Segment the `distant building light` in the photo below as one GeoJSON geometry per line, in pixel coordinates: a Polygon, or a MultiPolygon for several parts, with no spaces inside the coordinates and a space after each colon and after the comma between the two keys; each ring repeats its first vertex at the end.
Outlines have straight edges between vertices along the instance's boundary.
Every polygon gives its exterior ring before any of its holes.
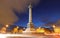
{"type": "Polygon", "coordinates": [[[6,27],[9,27],[9,25],[6,25],[6,27]]]}
{"type": "Polygon", "coordinates": [[[53,29],[54,28],[57,26],[53,25],[53,29]]]}

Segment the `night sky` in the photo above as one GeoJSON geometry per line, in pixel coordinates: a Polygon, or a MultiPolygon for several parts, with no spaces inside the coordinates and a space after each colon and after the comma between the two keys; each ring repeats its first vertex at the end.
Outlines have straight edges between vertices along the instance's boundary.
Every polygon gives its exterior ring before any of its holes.
{"type": "MultiPolygon", "coordinates": [[[[37,6],[33,5],[33,22],[36,27],[37,25],[37,27],[42,25],[43,26],[45,24],[50,23],[54,23],[58,21],[59,19],[60,21],[60,0],[40,0],[40,2],[36,5],[37,6]]],[[[15,12],[16,16],[20,19],[14,24],[26,27],[28,22],[28,18],[29,14],[28,16],[29,11],[28,10],[28,6],[26,12],[22,13],[19,14],[19,12],[18,14],[16,10],[15,12]]]]}

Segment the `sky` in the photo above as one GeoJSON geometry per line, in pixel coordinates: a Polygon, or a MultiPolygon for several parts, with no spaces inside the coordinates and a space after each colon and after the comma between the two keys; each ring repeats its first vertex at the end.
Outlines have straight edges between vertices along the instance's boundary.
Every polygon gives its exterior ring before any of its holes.
{"type": "Polygon", "coordinates": [[[14,9],[19,12],[16,12],[20,14],[20,13],[23,12],[25,12],[27,7],[29,3],[31,3],[35,5],[37,5],[39,1],[40,0],[0,0],[0,24],[6,25],[7,24],[12,24],[18,21],[19,19],[15,14],[13,10],[14,9]]]}
{"type": "MultiPolygon", "coordinates": [[[[51,24],[55,23],[60,20],[60,0],[40,0],[38,4],[36,6],[32,5],[34,7],[32,8],[33,10],[32,14],[33,12],[33,21],[34,25],[38,27],[42,25],[43,27],[44,24],[48,24],[53,23],[51,24]]],[[[28,10],[28,8],[26,12],[26,13],[17,14],[17,16],[21,19],[17,21],[16,24],[26,26],[28,22],[28,12],[29,14],[28,10]]]]}
{"type": "Polygon", "coordinates": [[[32,11],[33,17],[33,22],[34,26],[38,27],[41,26],[45,25],[46,24],[52,24],[53,23],[54,24],[60,21],[60,0],[7,0],[3,1],[5,0],[0,0],[0,24],[12,24],[19,25],[25,27],[26,27],[28,22],[29,17],[29,13],[28,9],[29,11],[28,7],[29,3],[32,3],[33,9],[32,7],[33,13],[32,11]]]}
{"type": "MultiPolygon", "coordinates": [[[[60,0],[40,0],[38,4],[36,6],[32,5],[34,7],[32,8],[33,10],[32,14],[33,12],[33,22],[35,26],[40,27],[38,26],[43,26],[45,24],[50,24],[55,23],[60,20],[60,0]]],[[[26,12],[26,13],[17,14],[17,16],[21,19],[19,20],[14,24],[23,25],[21,26],[26,26],[28,22],[28,12],[29,14],[28,10],[28,8],[26,12]]]]}

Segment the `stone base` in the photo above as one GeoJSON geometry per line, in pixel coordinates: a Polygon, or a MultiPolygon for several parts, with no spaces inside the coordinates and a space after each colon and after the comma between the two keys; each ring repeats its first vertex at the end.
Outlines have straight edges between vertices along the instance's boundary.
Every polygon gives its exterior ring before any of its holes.
{"type": "Polygon", "coordinates": [[[34,26],[32,22],[29,22],[27,25],[27,29],[24,31],[22,32],[25,34],[32,34],[33,30],[32,28],[34,28],[34,26]]]}
{"type": "Polygon", "coordinates": [[[30,21],[27,25],[27,28],[34,28],[34,24],[31,22],[30,21]]]}
{"type": "Polygon", "coordinates": [[[31,29],[29,28],[28,28],[24,31],[22,32],[25,34],[31,34],[33,32],[29,30],[31,29]]]}

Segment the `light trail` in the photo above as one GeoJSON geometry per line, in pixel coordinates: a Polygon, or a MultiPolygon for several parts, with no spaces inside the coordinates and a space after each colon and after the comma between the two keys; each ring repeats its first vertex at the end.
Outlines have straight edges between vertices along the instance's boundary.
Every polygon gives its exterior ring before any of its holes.
{"type": "Polygon", "coordinates": [[[0,38],[4,38],[15,37],[20,37],[31,38],[45,38],[47,36],[36,36],[28,34],[0,34],[0,38]]]}
{"type": "Polygon", "coordinates": [[[60,34],[56,33],[52,33],[50,34],[46,34],[44,35],[53,36],[60,36],[60,34]]]}
{"type": "Polygon", "coordinates": [[[35,37],[34,35],[26,34],[0,34],[0,38],[4,38],[13,37],[23,37],[27,38],[25,37],[32,38],[47,38],[49,36],[53,36],[56,37],[54,36],[60,37],[60,34],[47,34],[44,36],[45,35],[39,36],[35,34],[35,37]]]}
{"type": "Polygon", "coordinates": [[[22,34],[0,34],[0,38],[4,38],[11,37],[31,37],[33,36],[22,34]]]}

